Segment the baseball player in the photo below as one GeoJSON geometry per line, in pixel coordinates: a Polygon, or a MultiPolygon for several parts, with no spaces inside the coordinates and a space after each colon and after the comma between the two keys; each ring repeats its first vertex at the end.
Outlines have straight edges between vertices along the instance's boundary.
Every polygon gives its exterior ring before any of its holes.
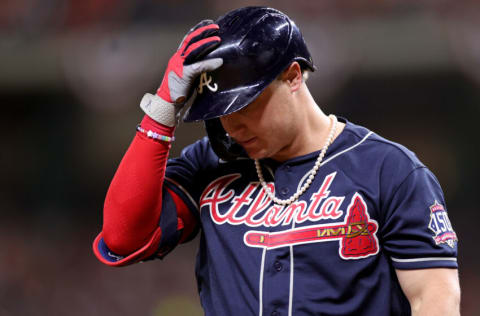
{"type": "Polygon", "coordinates": [[[460,298],[457,271],[457,238],[449,220],[442,190],[436,178],[411,151],[343,118],[324,114],[312,97],[305,82],[307,73],[316,70],[299,28],[284,14],[271,8],[247,7],[230,12],[215,21],[202,21],[188,33],[169,62],[162,82],[155,96],[147,93],[140,105],[146,114],[112,181],[105,200],[103,230],[94,241],[93,250],[100,261],[111,266],[121,266],[165,256],[179,244],[189,241],[199,232],[201,238],[196,267],[199,295],[206,315],[458,315],[460,298]],[[185,148],[180,157],[167,159],[179,113],[193,92],[194,101],[183,117],[184,122],[204,120],[208,136],[185,148]]]}

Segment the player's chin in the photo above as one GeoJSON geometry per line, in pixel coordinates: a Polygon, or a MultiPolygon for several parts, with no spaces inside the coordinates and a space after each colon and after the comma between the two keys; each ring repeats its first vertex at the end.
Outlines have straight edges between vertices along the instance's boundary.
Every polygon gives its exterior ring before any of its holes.
{"type": "Polygon", "coordinates": [[[249,158],[254,159],[263,159],[268,157],[268,155],[267,151],[263,149],[247,148],[244,147],[244,149],[249,157],[249,158]]]}

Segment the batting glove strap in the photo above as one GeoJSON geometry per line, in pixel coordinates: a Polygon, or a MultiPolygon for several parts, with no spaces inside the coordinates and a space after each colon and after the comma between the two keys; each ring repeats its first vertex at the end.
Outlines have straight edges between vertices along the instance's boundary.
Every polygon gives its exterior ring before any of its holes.
{"type": "Polygon", "coordinates": [[[179,114],[179,110],[175,105],[164,100],[157,95],[153,95],[147,92],[143,97],[140,103],[140,108],[151,118],[157,122],[167,126],[172,127],[176,125],[178,121],[179,114]]]}

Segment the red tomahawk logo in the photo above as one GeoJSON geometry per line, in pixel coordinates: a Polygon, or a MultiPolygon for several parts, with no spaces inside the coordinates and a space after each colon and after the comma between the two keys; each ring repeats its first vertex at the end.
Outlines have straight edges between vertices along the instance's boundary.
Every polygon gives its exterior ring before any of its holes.
{"type": "Polygon", "coordinates": [[[363,231],[359,235],[351,236],[347,236],[343,237],[340,245],[342,258],[351,258],[366,257],[366,256],[378,253],[378,241],[376,237],[376,232],[378,228],[376,221],[370,221],[370,218],[367,212],[367,207],[361,196],[357,192],[353,197],[348,210],[346,224],[350,225],[353,223],[364,223],[365,226],[371,226],[373,230],[363,231]]]}
{"type": "Polygon", "coordinates": [[[376,237],[376,233],[378,229],[378,225],[375,220],[371,220],[368,214],[366,205],[362,197],[357,192],[353,197],[348,209],[346,220],[338,224],[324,224],[293,229],[272,233],[256,231],[248,231],[244,236],[244,241],[247,246],[265,248],[270,249],[292,245],[321,242],[336,240],[340,240],[339,254],[344,259],[357,259],[366,257],[378,253],[378,241],[376,237]]]}

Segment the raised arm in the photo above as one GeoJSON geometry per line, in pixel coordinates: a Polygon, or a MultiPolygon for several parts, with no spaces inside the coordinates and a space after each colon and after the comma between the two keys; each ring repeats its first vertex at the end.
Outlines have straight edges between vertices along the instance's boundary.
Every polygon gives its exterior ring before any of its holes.
{"type": "Polygon", "coordinates": [[[214,34],[219,27],[211,21],[206,20],[201,22],[190,30],[169,62],[163,79],[156,95],[146,94],[140,105],[146,115],[137,129],[137,134],[122,160],[108,190],[104,207],[103,230],[94,242],[93,248],[97,257],[106,264],[116,266],[128,264],[150,257],[159,251],[159,244],[165,242],[162,237],[167,229],[192,231],[191,227],[183,227],[191,221],[185,204],[174,192],[163,187],[166,163],[178,115],[191,91],[192,82],[201,72],[214,70],[223,64],[221,59],[198,60],[205,52],[214,48],[221,39],[214,34]],[[168,216],[174,220],[161,220],[162,217],[168,216]]]}

